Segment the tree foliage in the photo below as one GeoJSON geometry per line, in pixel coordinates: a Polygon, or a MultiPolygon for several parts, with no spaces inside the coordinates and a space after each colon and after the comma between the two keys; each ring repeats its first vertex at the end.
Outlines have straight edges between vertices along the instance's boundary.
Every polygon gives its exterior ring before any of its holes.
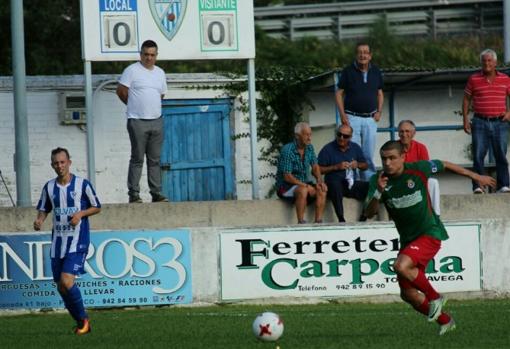
{"type": "MultiPolygon", "coordinates": [[[[26,71],[28,75],[53,74],[73,74],[82,72],[80,33],[80,13],[79,0],[32,0],[24,2],[24,27],[26,71]]],[[[0,41],[3,53],[0,57],[0,75],[11,75],[11,14],[9,1],[0,1],[0,41]]]]}
{"type": "MultiPolygon", "coordinates": [[[[49,75],[80,74],[84,71],[81,57],[80,12],[79,0],[24,0],[24,17],[26,70],[28,75],[49,75]]],[[[502,53],[503,43],[501,35],[493,34],[467,36],[445,37],[434,40],[423,37],[403,37],[394,35],[382,17],[373,26],[370,36],[366,39],[370,41],[374,52],[374,61],[383,68],[416,67],[428,68],[441,67],[456,67],[470,65],[478,65],[478,52],[487,47],[495,49],[498,53],[502,53]]],[[[354,41],[323,41],[310,37],[295,41],[270,38],[262,30],[256,30],[256,66],[261,68],[270,67],[276,64],[289,67],[303,67],[312,66],[325,71],[343,66],[353,60],[354,41]]],[[[237,60],[229,61],[186,61],[158,62],[166,71],[179,73],[192,72],[215,72],[228,70],[232,72],[245,72],[245,63],[237,60]]],[[[0,57],[0,75],[12,75],[11,49],[10,1],[0,1],[0,45],[3,53],[0,57]]],[[[129,62],[94,62],[93,73],[119,73],[129,62]]],[[[255,7],[281,3],[283,1],[255,0],[255,7]]],[[[310,1],[288,0],[284,4],[311,3],[310,1]]]]}

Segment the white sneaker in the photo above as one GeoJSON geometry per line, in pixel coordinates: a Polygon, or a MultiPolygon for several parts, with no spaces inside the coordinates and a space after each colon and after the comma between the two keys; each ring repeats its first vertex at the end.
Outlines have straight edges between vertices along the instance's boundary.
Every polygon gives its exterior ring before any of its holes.
{"type": "Polygon", "coordinates": [[[475,194],[483,194],[485,193],[482,188],[479,187],[477,188],[472,192],[475,194]]]}
{"type": "Polygon", "coordinates": [[[446,324],[440,326],[439,335],[441,336],[456,329],[456,325],[454,320],[452,317],[451,320],[446,324]]]}
{"type": "Polygon", "coordinates": [[[435,321],[440,315],[442,311],[443,306],[446,304],[447,300],[446,298],[441,296],[441,297],[435,300],[433,300],[429,301],[429,308],[428,321],[431,322],[435,321]]]}
{"type": "Polygon", "coordinates": [[[510,193],[510,187],[506,186],[504,186],[500,188],[497,192],[498,193],[510,193]]]}

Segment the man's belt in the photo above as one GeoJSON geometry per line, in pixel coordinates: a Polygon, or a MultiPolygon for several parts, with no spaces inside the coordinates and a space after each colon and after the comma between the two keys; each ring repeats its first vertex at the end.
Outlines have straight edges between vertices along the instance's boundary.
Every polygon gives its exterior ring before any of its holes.
{"type": "Polygon", "coordinates": [[[474,116],[476,118],[485,120],[490,121],[499,121],[503,120],[504,116],[491,116],[475,113],[474,116]]]}
{"type": "Polygon", "coordinates": [[[373,117],[373,116],[376,112],[376,111],[368,113],[360,113],[354,112],[347,110],[345,110],[345,113],[351,115],[364,118],[369,118],[373,117]]]}

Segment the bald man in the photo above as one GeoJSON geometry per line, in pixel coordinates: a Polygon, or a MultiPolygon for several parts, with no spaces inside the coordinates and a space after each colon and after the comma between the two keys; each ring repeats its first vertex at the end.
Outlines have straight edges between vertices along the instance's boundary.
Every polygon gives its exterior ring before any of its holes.
{"type": "MultiPolygon", "coordinates": [[[[430,160],[429,154],[426,145],[414,140],[416,133],[416,126],[412,120],[402,120],[398,126],[399,141],[402,145],[403,150],[405,157],[405,162],[416,162],[422,160],[430,160]]],[[[434,178],[428,178],[428,189],[431,200],[432,206],[436,214],[440,217],[440,189],[438,180],[434,178]]]]}

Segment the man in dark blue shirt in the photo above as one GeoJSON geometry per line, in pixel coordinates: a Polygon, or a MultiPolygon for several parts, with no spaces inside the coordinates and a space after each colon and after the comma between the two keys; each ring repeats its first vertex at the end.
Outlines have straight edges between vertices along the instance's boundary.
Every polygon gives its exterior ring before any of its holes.
{"type": "Polygon", "coordinates": [[[353,128],[353,134],[352,141],[360,145],[367,160],[368,164],[368,169],[361,174],[361,178],[367,182],[375,172],[374,157],[376,143],[377,123],[380,119],[384,100],[382,75],[378,67],[370,63],[372,56],[369,45],[365,43],[358,43],[356,49],[356,60],[350,65],[343,69],[336,94],[336,102],[341,118],[342,124],[349,125],[353,128]]]}
{"type": "MultiPolygon", "coordinates": [[[[325,174],[325,182],[328,188],[328,196],[332,202],[339,222],[345,222],[343,207],[343,196],[363,201],[368,193],[368,181],[355,181],[352,173],[358,169],[362,171],[367,170],[368,166],[360,146],[355,143],[350,141],[353,132],[352,127],[345,125],[340,125],[337,130],[336,135],[336,139],[324,146],[321,150],[318,157],[318,161],[322,174],[325,174]]],[[[365,220],[363,215],[359,220],[365,220]]]]}

